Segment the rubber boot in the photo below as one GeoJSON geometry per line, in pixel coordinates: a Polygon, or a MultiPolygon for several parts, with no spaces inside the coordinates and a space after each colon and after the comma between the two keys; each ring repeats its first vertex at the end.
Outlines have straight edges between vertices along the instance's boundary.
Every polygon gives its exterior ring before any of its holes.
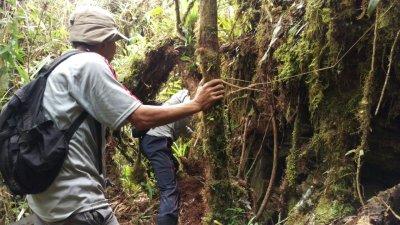
{"type": "Polygon", "coordinates": [[[178,219],[177,217],[166,215],[168,216],[157,216],[157,225],[177,225],[178,219]]]}

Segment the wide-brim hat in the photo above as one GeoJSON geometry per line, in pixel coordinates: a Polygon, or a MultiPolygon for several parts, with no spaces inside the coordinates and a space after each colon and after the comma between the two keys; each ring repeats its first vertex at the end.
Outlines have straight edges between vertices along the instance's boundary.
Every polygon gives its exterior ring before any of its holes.
{"type": "Polygon", "coordinates": [[[73,12],[69,20],[70,24],[70,42],[80,42],[85,43],[90,45],[94,45],[108,41],[117,41],[122,39],[130,41],[127,37],[117,30],[116,24],[111,13],[106,10],[99,7],[91,6],[83,7],[78,9],[73,12]]]}

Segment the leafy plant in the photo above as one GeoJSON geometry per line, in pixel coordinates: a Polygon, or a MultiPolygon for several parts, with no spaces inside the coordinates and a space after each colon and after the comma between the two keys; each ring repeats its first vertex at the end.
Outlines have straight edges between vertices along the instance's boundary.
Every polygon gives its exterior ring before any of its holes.
{"type": "Polygon", "coordinates": [[[229,225],[239,225],[243,224],[243,222],[245,214],[245,210],[241,208],[236,207],[234,208],[228,208],[225,210],[226,214],[229,219],[230,220],[229,225]]]}
{"type": "Polygon", "coordinates": [[[190,140],[186,142],[185,141],[183,138],[179,138],[178,140],[173,143],[172,147],[171,147],[173,151],[175,156],[178,158],[185,157],[189,146],[191,145],[192,141],[193,140],[190,140]]]}
{"type": "Polygon", "coordinates": [[[194,54],[196,39],[195,30],[196,24],[198,20],[198,8],[196,3],[193,8],[188,12],[186,19],[186,20],[182,22],[184,23],[182,28],[184,35],[185,40],[186,54],[188,55],[192,55],[194,54]]]}
{"type": "Polygon", "coordinates": [[[146,182],[142,182],[141,185],[146,191],[147,195],[148,196],[151,201],[155,195],[155,189],[153,185],[147,182],[145,183],[146,182]]]}
{"type": "Polygon", "coordinates": [[[139,192],[140,190],[140,186],[136,185],[134,182],[133,183],[131,178],[132,176],[132,167],[128,165],[124,165],[122,168],[122,172],[120,178],[119,178],[122,185],[125,190],[126,193],[135,194],[139,192]]]}
{"type": "Polygon", "coordinates": [[[23,51],[20,47],[20,40],[24,36],[20,33],[19,24],[21,23],[23,16],[23,12],[20,10],[18,10],[16,1],[8,1],[4,4],[10,9],[10,12],[0,11],[0,14],[4,15],[4,17],[1,21],[0,26],[2,33],[0,45],[0,68],[5,72],[0,76],[6,76],[10,77],[9,74],[14,74],[18,73],[22,75],[21,76],[23,83],[30,81],[27,75],[23,68],[24,61],[23,56],[24,55],[23,51]]]}
{"type": "Polygon", "coordinates": [[[175,28],[175,23],[173,22],[175,17],[175,11],[162,5],[157,5],[153,4],[151,9],[147,11],[143,17],[142,21],[145,25],[141,28],[145,30],[144,31],[145,37],[154,40],[150,43],[160,43],[168,37],[174,36],[175,28]]]}

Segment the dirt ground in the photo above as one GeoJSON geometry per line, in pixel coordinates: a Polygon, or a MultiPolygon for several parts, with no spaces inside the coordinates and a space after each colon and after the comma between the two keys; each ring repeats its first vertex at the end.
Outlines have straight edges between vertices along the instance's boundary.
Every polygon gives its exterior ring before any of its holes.
{"type": "Polygon", "coordinates": [[[188,163],[184,160],[182,160],[186,174],[180,177],[179,181],[181,196],[180,207],[181,205],[180,216],[180,225],[200,225],[204,214],[205,209],[205,205],[202,194],[204,187],[204,168],[202,164],[198,162],[194,162],[188,163]]]}

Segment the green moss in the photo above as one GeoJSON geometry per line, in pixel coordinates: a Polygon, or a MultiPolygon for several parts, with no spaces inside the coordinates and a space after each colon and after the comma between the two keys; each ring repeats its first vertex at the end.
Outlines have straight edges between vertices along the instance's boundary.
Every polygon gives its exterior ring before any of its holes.
{"type": "Polygon", "coordinates": [[[309,89],[309,109],[312,115],[318,108],[319,104],[324,99],[324,91],[327,87],[327,83],[321,78],[320,67],[322,57],[327,48],[322,44],[326,39],[325,35],[328,28],[326,24],[331,21],[331,10],[327,8],[320,9],[324,1],[315,1],[306,7],[314,10],[307,10],[306,13],[307,26],[300,36],[295,36],[296,32],[292,32],[286,43],[280,46],[274,53],[274,58],[282,64],[278,67],[279,73],[274,82],[282,82],[289,83],[297,80],[301,80],[304,76],[309,89]]]}
{"type": "Polygon", "coordinates": [[[232,193],[229,178],[229,173],[227,168],[228,164],[226,150],[225,127],[220,125],[224,123],[224,108],[222,104],[217,104],[202,116],[202,126],[208,129],[204,129],[203,151],[207,160],[206,177],[207,182],[206,185],[206,193],[207,204],[210,220],[217,220],[224,223],[230,219],[225,216],[225,209],[231,208],[232,202],[232,193]]]}
{"type": "Polygon", "coordinates": [[[212,224],[211,221],[216,220],[220,222],[225,223],[231,219],[225,213],[225,209],[232,208],[232,200],[231,185],[229,180],[225,179],[223,180],[214,180],[207,182],[207,186],[209,194],[208,196],[212,196],[212,199],[207,199],[209,207],[213,207],[207,211],[208,213],[204,220],[205,224],[212,224]]]}
{"type": "Polygon", "coordinates": [[[289,196],[288,198],[287,207],[288,210],[292,210],[295,206],[299,200],[297,197],[293,196],[289,196]]]}
{"type": "Polygon", "coordinates": [[[248,218],[246,216],[248,209],[243,205],[248,199],[248,190],[241,185],[240,186],[237,182],[233,182],[231,185],[232,194],[232,198],[231,200],[233,204],[228,208],[225,208],[225,212],[224,215],[227,219],[225,224],[230,225],[240,225],[245,224],[245,223],[248,218]]]}
{"type": "Polygon", "coordinates": [[[218,52],[213,51],[213,49],[203,48],[198,48],[196,51],[197,55],[197,59],[200,63],[200,67],[199,67],[202,74],[207,74],[209,79],[217,78],[219,77],[214,77],[218,74],[219,76],[219,67],[220,61],[218,52]]]}
{"type": "Polygon", "coordinates": [[[322,11],[322,22],[328,24],[331,20],[332,19],[331,16],[331,9],[329,8],[323,8],[322,11]]]}
{"type": "Polygon", "coordinates": [[[348,204],[346,204],[339,202],[335,200],[333,201],[330,199],[325,198],[321,198],[315,210],[316,222],[316,224],[327,224],[333,220],[337,218],[339,218],[344,215],[348,215],[354,211],[353,207],[348,204]]]}
{"type": "Polygon", "coordinates": [[[314,112],[316,112],[319,107],[320,103],[324,98],[324,87],[323,83],[319,80],[319,76],[317,72],[315,74],[308,77],[307,83],[309,86],[309,95],[308,99],[309,103],[309,110],[311,114],[311,118],[312,117],[314,116],[314,112]]]}
{"type": "Polygon", "coordinates": [[[298,117],[297,115],[292,134],[292,146],[289,151],[289,155],[287,156],[286,167],[286,175],[288,179],[289,185],[289,187],[293,188],[294,187],[296,183],[297,173],[296,163],[298,162],[299,156],[298,135],[299,137],[300,122],[299,115],[298,117]]]}
{"type": "Polygon", "coordinates": [[[289,82],[293,81],[292,77],[299,73],[304,72],[308,69],[307,65],[311,56],[310,46],[308,42],[302,39],[298,39],[294,37],[289,37],[286,43],[282,45],[276,50],[273,57],[281,63],[279,67],[278,66],[279,72],[275,79],[275,82],[289,82]]]}
{"type": "MultiPolygon", "coordinates": [[[[274,49],[273,57],[276,61],[278,72],[274,77],[273,87],[276,92],[284,96],[285,108],[281,111],[288,112],[288,107],[296,108],[297,113],[304,115],[307,124],[303,124],[296,119],[292,129],[291,147],[286,157],[286,168],[285,172],[289,183],[288,208],[292,209],[298,202],[298,197],[302,195],[307,186],[314,185],[317,191],[313,194],[311,206],[304,212],[297,212],[289,210],[289,219],[287,224],[304,224],[312,221],[316,224],[325,224],[341,216],[353,212],[358,203],[355,195],[355,173],[354,160],[345,154],[351,149],[356,148],[360,141],[360,135],[359,131],[360,123],[357,119],[363,95],[363,86],[365,78],[371,66],[373,32],[368,32],[364,38],[359,39],[375,21],[375,17],[356,19],[360,13],[358,4],[352,0],[337,1],[333,0],[315,0],[306,2],[305,16],[294,22],[291,27],[283,27],[287,32],[286,40],[280,39],[280,45],[274,49]],[[306,132],[302,132],[303,125],[310,125],[306,132]],[[299,175],[307,175],[307,179],[299,175]]],[[[387,63],[387,56],[396,34],[400,27],[395,17],[400,11],[400,2],[380,3],[381,14],[393,4],[393,9],[379,21],[379,26],[377,46],[377,72],[384,75],[387,63]]],[[[383,78],[377,76],[380,80],[374,80],[376,87],[371,89],[372,101],[376,101],[382,89],[383,78]]],[[[266,29],[257,33],[257,44],[263,48],[270,41],[269,37],[265,38],[266,29]]],[[[283,21],[288,21],[287,14],[283,14],[283,21]]],[[[391,103],[385,105],[395,104],[396,99],[390,99],[391,103]]],[[[394,65],[392,72],[400,69],[394,65]]],[[[393,93],[387,86],[388,92],[393,93]]]]}

